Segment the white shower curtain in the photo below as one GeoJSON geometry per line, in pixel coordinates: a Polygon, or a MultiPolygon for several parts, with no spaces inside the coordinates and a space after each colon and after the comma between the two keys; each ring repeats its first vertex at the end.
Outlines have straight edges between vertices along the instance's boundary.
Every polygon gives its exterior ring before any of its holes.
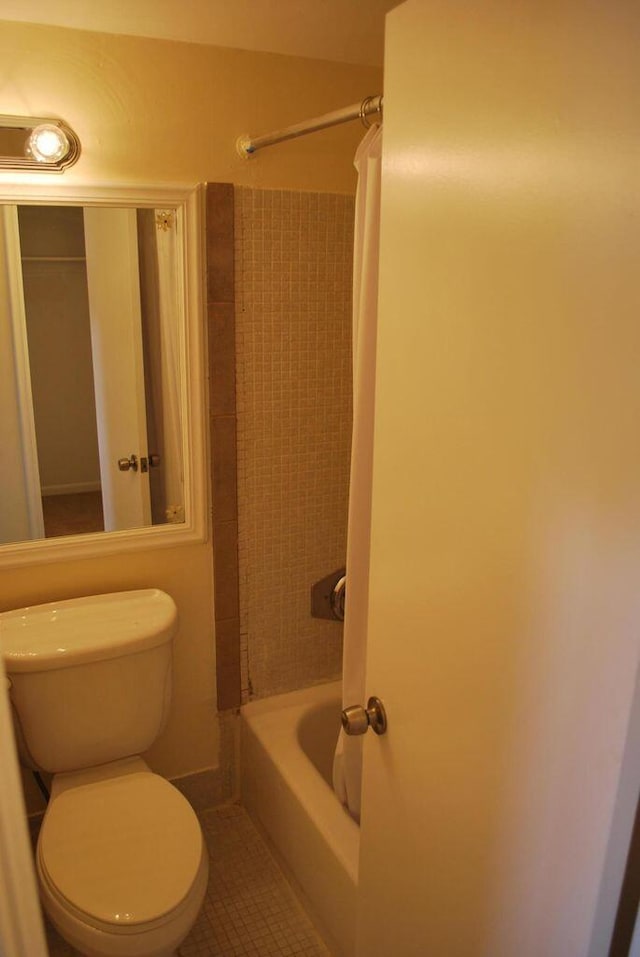
{"type": "Polygon", "coordinates": [[[141,271],[141,288],[145,358],[145,381],[151,395],[147,405],[147,420],[151,453],[160,453],[161,468],[150,475],[153,524],[184,521],[184,474],[180,384],[180,345],[181,277],[179,265],[181,257],[175,210],[141,209],[138,213],[138,237],[141,271]]]}
{"type": "MultiPolygon", "coordinates": [[[[345,611],[343,663],[343,707],[364,703],[367,623],[374,404],[381,168],[382,128],[374,125],[366,134],[357,151],[354,162],[359,177],[356,198],[354,249],[353,300],[353,420],[347,548],[347,585],[345,611]]],[[[356,820],[360,820],[362,758],[362,736],[348,737],[341,730],[334,758],[333,778],[336,794],[356,820]]]]}
{"type": "Polygon", "coordinates": [[[166,521],[171,522],[184,522],[184,486],[182,421],[181,417],[179,318],[181,305],[180,275],[178,270],[179,256],[176,216],[174,211],[156,210],[156,250],[158,269],[158,303],[162,345],[161,370],[166,508],[166,521]]]}

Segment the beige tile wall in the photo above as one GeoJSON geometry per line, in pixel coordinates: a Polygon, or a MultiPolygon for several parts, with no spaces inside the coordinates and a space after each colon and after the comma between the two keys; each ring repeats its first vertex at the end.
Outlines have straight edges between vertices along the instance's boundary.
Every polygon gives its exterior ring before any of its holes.
{"type": "Polygon", "coordinates": [[[351,411],[351,282],[354,203],[351,196],[243,188],[235,188],[235,250],[238,539],[242,694],[262,696],[308,685],[339,674],[341,666],[341,625],[311,618],[309,612],[309,585],[345,562],[351,411]]]}

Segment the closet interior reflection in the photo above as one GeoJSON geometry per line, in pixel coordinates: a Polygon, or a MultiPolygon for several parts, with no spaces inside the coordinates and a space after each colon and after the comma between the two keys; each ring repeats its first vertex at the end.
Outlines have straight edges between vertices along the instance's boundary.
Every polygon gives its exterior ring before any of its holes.
{"type": "Polygon", "coordinates": [[[113,531],[184,521],[183,452],[180,369],[183,298],[181,247],[176,210],[107,206],[22,205],[4,205],[0,210],[0,405],[3,468],[0,474],[0,540],[2,544],[101,531],[113,531]]]}

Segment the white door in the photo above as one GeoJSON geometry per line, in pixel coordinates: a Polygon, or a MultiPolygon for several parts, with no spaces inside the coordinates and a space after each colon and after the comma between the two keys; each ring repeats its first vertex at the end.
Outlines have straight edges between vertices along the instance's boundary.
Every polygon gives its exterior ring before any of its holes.
{"type": "Polygon", "coordinates": [[[0,418],[0,483],[0,543],[18,542],[45,537],[29,361],[17,207],[7,205],[0,207],[0,407],[2,411],[0,418]]]}
{"type": "Polygon", "coordinates": [[[101,478],[105,531],[142,527],[151,524],[149,477],[145,467],[148,454],[145,400],[136,209],[84,207],[84,223],[91,334],[101,478]],[[132,466],[123,471],[118,464],[120,459],[129,459],[132,466]]]}
{"type": "Polygon", "coordinates": [[[384,156],[367,694],[381,696],[388,711],[389,733],[365,741],[358,957],[595,957],[595,938],[606,940],[613,915],[599,912],[603,869],[623,764],[638,661],[640,622],[640,171],[638,153],[640,7],[632,3],[585,4],[576,0],[460,1],[410,0],[387,16],[384,156]]]}
{"type": "Polygon", "coordinates": [[[3,772],[0,776],[0,954],[4,957],[46,957],[47,953],[38,898],[32,857],[26,823],[26,816],[12,726],[3,660],[0,655],[0,752],[3,772]]]}

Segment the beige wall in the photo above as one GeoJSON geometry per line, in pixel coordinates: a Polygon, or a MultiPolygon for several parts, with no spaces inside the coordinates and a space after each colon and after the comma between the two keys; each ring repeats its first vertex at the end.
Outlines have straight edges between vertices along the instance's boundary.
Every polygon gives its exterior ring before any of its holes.
{"type": "MultiPolygon", "coordinates": [[[[78,132],[84,149],[78,165],[64,174],[63,183],[139,183],[147,185],[214,180],[272,187],[348,192],[355,186],[351,160],[362,130],[356,123],[273,149],[248,162],[235,153],[235,140],[241,133],[265,131],[357,100],[381,88],[380,70],[286,57],[3,22],[0,32],[0,56],[3,66],[3,112],[19,114],[52,113],[64,117],[78,132]]],[[[216,765],[218,740],[215,717],[211,553],[209,544],[11,570],[1,572],[0,605],[3,609],[73,595],[151,585],[163,587],[176,599],[182,619],[175,651],[176,676],[173,715],[164,734],[151,753],[152,764],[161,772],[172,776],[216,765]]]]}
{"type": "Polygon", "coordinates": [[[0,60],[3,65],[3,112],[10,114],[52,114],[62,116],[77,131],[82,143],[82,155],[76,167],[64,174],[64,183],[109,182],[114,180],[143,183],[212,181],[306,189],[352,191],[355,181],[351,160],[362,129],[354,123],[272,149],[249,161],[238,156],[234,145],[241,134],[266,132],[357,101],[381,90],[381,71],[373,68],[133,37],[118,36],[4,22],[0,31],[0,60]]]}

